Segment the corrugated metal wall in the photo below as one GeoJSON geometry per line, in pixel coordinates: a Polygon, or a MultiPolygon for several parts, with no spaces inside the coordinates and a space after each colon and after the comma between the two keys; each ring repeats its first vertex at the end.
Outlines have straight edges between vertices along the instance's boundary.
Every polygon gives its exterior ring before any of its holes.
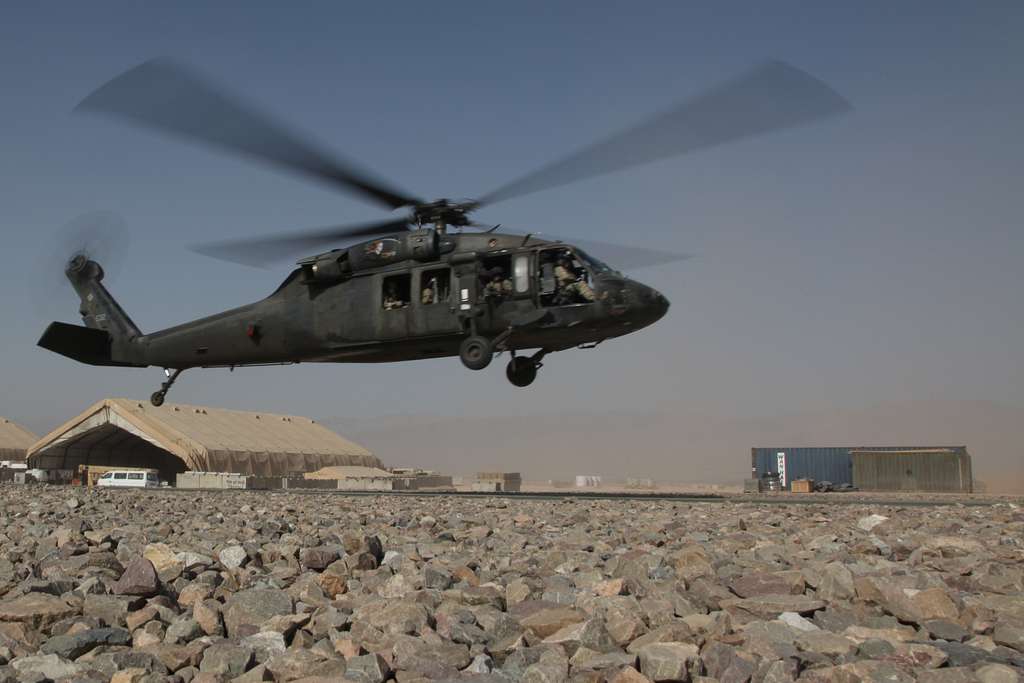
{"type": "Polygon", "coordinates": [[[914,452],[872,452],[857,450],[851,453],[854,480],[859,489],[873,491],[917,491],[970,493],[973,487],[971,460],[967,453],[922,450],[914,452]]]}
{"type": "Polygon", "coordinates": [[[876,447],[752,447],[752,477],[759,478],[765,474],[780,475],[780,453],[784,464],[786,487],[787,491],[793,479],[813,479],[817,481],[829,481],[836,485],[851,484],[858,486],[854,476],[851,451],[890,452],[941,450],[951,451],[956,454],[967,456],[966,446],[936,446],[876,447]]]}

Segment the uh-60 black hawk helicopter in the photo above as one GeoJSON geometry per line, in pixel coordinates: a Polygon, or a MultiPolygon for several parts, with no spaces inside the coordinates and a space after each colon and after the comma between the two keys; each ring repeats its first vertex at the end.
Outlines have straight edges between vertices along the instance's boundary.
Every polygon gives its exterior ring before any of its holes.
{"type": "MultiPolygon", "coordinates": [[[[469,219],[471,212],[501,200],[751,136],[814,121],[849,110],[848,102],[820,81],[783,62],[767,62],[652,119],[553,163],[472,201],[424,200],[400,191],[314,148],[268,118],[222,93],[192,71],[167,60],[153,60],[127,71],[89,95],[76,109],[109,114],[255,158],[312,177],[404,213],[378,222],[201,246],[197,252],[258,266],[301,249],[325,248],[358,236],[369,240],[305,257],[272,295],[258,302],[147,335],[141,332],[102,284],[104,270],[86,254],[78,253],[67,262],[65,273],[79,296],[84,327],[54,321],[37,343],[45,348],[84,363],[101,366],[162,367],[168,377],[150,399],[158,407],[181,372],[194,367],[226,367],[307,362],[391,362],[458,355],[466,368],[485,369],[495,352],[510,351],[506,377],[517,387],[531,385],[546,353],[588,346],[650,326],[665,314],[670,304],[658,291],[628,278],[574,244],[496,231],[469,219]]],[[[638,265],[674,260],[675,254],[632,248],[625,253],[640,257],[638,265]]]]}

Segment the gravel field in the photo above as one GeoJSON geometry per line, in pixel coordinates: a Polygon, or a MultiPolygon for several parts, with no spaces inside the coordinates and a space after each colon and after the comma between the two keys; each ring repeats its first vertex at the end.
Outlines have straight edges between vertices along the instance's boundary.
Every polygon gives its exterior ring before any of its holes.
{"type": "Polygon", "coordinates": [[[436,681],[795,681],[1018,681],[1024,661],[1024,509],[1006,501],[987,507],[901,507],[876,503],[785,506],[738,502],[690,503],[616,500],[516,500],[492,498],[339,497],[260,492],[91,491],[59,487],[2,485],[0,494],[0,683],[8,681],[436,681]]]}

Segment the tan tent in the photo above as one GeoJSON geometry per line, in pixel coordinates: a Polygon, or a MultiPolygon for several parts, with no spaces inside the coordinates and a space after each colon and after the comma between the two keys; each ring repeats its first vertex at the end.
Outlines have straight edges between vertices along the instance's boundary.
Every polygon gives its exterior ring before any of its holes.
{"type": "Polygon", "coordinates": [[[37,440],[37,436],[23,427],[5,418],[0,417],[0,460],[21,461],[26,460],[26,453],[30,446],[37,440]]]}
{"type": "Polygon", "coordinates": [[[45,469],[73,469],[82,464],[154,467],[160,470],[162,478],[173,480],[173,475],[184,470],[237,473],[260,476],[275,476],[312,471],[328,466],[345,465],[380,467],[380,461],[366,449],[345,439],[308,418],[172,404],[156,408],[147,403],[128,399],[104,399],[33,444],[28,452],[29,466],[45,469]]]}

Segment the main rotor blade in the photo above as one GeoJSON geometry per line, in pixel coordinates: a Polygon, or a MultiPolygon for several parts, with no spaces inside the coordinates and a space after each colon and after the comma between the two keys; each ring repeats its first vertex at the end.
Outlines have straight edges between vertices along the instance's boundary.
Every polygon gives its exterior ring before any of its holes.
{"type": "Polygon", "coordinates": [[[827,85],[799,69],[783,62],[773,61],[757,67],[744,75],[696,97],[671,110],[528,174],[483,196],[477,204],[484,205],[706,148],[744,138],[792,127],[852,110],[850,103],[827,85]]]}
{"type": "Polygon", "coordinates": [[[392,234],[407,231],[408,219],[402,218],[350,226],[337,226],[278,236],[269,236],[262,238],[220,241],[189,246],[191,251],[222,260],[258,267],[264,267],[273,263],[302,255],[303,250],[315,250],[349,238],[392,234]]]}
{"type": "Polygon", "coordinates": [[[563,241],[568,246],[580,248],[590,256],[599,259],[615,270],[625,271],[683,261],[695,258],[693,254],[673,252],[669,251],[608,243],[598,241],[556,237],[537,234],[538,239],[563,241]]]}
{"type": "Polygon", "coordinates": [[[141,64],[113,79],[85,98],[75,109],[94,111],[121,117],[142,125],[158,129],[239,153],[325,181],[343,189],[372,199],[392,209],[422,203],[417,199],[395,189],[348,164],[330,158],[294,135],[254,108],[228,96],[187,68],[165,59],[156,59],[141,64]]]}

